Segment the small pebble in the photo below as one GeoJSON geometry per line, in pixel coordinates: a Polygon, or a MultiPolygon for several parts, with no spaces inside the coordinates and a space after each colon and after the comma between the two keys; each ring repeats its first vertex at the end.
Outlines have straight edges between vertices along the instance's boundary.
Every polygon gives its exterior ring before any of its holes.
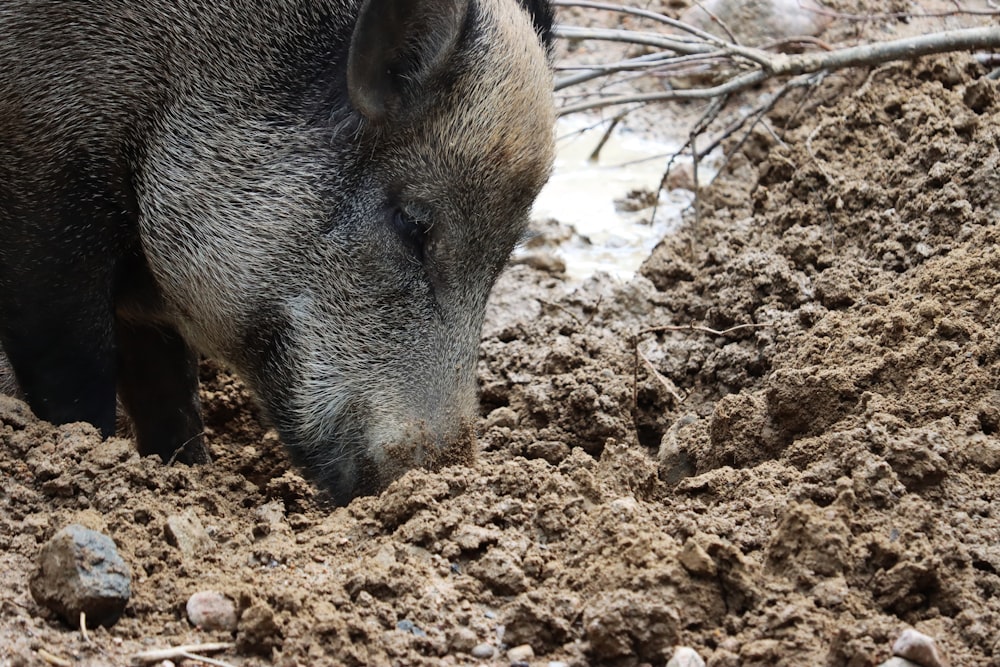
{"type": "Polygon", "coordinates": [[[705,667],[706,663],[695,650],[689,647],[680,646],[676,647],[672,656],[667,663],[667,667],[705,667]]]}
{"type": "Polygon", "coordinates": [[[186,611],[189,621],[195,626],[207,630],[217,630],[234,631],[237,626],[237,618],[235,604],[225,595],[216,591],[201,591],[192,595],[187,602],[186,611]]]}
{"type": "Polygon", "coordinates": [[[908,627],[894,643],[892,649],[894,656],[904,658],[917,664],[921,667],[946,667],[947,664],[938,651],[935,640],[931,637],[908,627]]]}
{"type": "Polygon", "coordinates": [[[528,643],[510,648],[507,652],[507,658],[513,663],[529,662],[534,656],[533,648],[528,643]]]}
{"type": "Polygon", "coordinates": [[[415,635],[413,636],[423,637],[427,636],[425,631],[424,631],[413,622],[407,619],[398,621],[396,627],[400,630],[415,635]]]}
{"type": "Polygon", "coordinates": [[[495,649],[490,643],[480,643],[473,647],[470,653],[473,657],[480,659],[489,659],[494,657],[495,653],[495,649]]]}
{"type": "Polygon", "coordinates": [[[56,533],[41,549],[36,559],[36,568],[29,582],[31,594],[37,603],[53,611],[75,628],[79,623],[81,612],[85,613],[87,625],[93,627],[100,625],[111,626],[118,620],[127,605],[131,592],[131,573],[129,567],[119,555],[115,543],[110,537],[77,524],[71,524],[56,533]]]}
{"type": "Polygon", "coordinates": [[[453,651],[465,653],[471,652],[477,646],[477,637],[475,632],[466,627],[458,627],[449,635],[449,646],[453,651]]]}

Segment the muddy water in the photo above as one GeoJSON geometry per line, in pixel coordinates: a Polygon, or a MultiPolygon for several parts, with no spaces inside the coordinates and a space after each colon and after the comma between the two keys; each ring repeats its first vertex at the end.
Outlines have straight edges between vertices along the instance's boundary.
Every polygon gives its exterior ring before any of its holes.
{"type": "MultiPolygon", "coordinates": [[[[653,199],[670,158],[683,144],[686,128],[680,127],[656,141],[620,127],[613,132],[594,159],[593,154],[606,132],[607,125],[585,117],[561,119],[557,129],[557,155],[553,176],[537,200],[533,214],[536,219],[554,218],[572,227],[577,232],[557,249],[556,254],[565,261],[567,277],[572,281],[582,281],[597,272],[604,272],[622,280],[629,280],[660,239],[679,228],[684,210],[692,203],[693,193],[688,189],[661,190],[657,201],[653,199]]],[[[700,181],[705,184],[715,175],[710,163],[699,169],[700,181]]],[[[673,168],[690,170],[690,160],[676,160],[673,168]]]]}

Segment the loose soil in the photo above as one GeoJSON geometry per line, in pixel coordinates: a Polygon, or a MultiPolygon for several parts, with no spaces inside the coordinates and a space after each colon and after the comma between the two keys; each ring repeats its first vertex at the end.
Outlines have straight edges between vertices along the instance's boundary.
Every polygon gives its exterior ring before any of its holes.
{"type": "Polygon", "coordinates": [[[558,272],[558,262],[515,264],[501,279],[487,318],[480,364],[482,399],[478,456],[474,464],[407,473],[378,496],[360,498],[345,508],[331,508],[289,463],[275,435],[261,426],[243,387],[223,369],[204,365],[204,399],[213,464],[191,467],[138,458],[128,438],[101,440],[89,426],[39,423],[17,399],[0,397],[0,666],[43,665],[42,650],[76,665],[123,665],[139,650],[210,641],[235,641],[219,658],[233,665],[507,665],[503,648],[529,644],[536,664],[663,666],[676,644],[694,647],[712,666],[787,665],[874,666],[889,658],[892,640],[910,626],[934,637],[952,665],[1000,665],[1000,131],[1000,90],[970,56],[951,56],[830,75],[818,88],[790,95],[768,118],[774,133],[759,129],[699,200],[699,212],[654,251],[636,278],[625,285],[600,276],[573,287],[558,272]],[[110,629],[90,629],[88,641],[33,602],[27,584],[40,545],[73,521],[113,537],[133,572],[133,595],[123,618],[110,629]],[[189,595],[210,588],[233,599],[242,620],[236,633],[194,629],[184,615],[189,595]],[[210,539],[183,551],[167,539],[166,520],[179,514],[200,523],[210,539]],[[474,659],[469,651],[482,642],[498,647],[493,659],[474,659]]]}

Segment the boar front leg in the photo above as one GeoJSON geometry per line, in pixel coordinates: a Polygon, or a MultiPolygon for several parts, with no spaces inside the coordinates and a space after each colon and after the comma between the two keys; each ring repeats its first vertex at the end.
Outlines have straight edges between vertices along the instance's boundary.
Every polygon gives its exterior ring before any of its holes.
{"type": "Polygon", "coordinates": [[[176,460],[186,463],[207,462],[208,456],[203,440],[203,427],[198,390],[197,356],[174,329],[120,322],[117,331],[119,396],[133,423],[138,448],[141,455],[157,454],[165,462],[176,460]]]}
{"type": "Polygon", "coordinates": [[[0,293],[0,339],[20,388],[31,409],[39,418],[57,424],[83,421],[92,423],[105,438],[114,434],[116,419],[115,359],[110,271],[103,262],[88,262],[77,256],[73,262],[62,264],[20,249],[15,239],[4,251],[0,293]]]}

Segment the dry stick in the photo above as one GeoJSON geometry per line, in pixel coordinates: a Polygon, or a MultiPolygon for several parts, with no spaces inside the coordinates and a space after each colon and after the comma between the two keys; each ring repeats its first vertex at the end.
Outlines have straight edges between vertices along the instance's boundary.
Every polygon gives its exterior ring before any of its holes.
{"type": "Polygon", "coordinates": [[[713,88],[676,90],[606,98],[565,106],[558,111],[559,115],[627,103],[685,99],[709,98],[740,91],[775,76],[790,76],[848,67],[877,65],[896,60],[911,59],[923,56],[962,50],[1000,48],[1000,27],[982,27],[948,31],[902,39],[833,50],[828,52],[791,55],[763,53],[768,63],[760,68],[743,73],[713,88]]]}
{"type": "Polygon", "coordinates": [[[650,372],[660,383],[665,389],[674,399],[678,405],[682,404],[686,397],[680,394],[675,384],[657,370],[646,356],[637,346],[636,349],[639,357],[650,372]]]}
{"type": "Polygon", "coordinates": [[[699,220],[698,192],[699,188],[698,169],[698,158],[694,144],[696,137],[706,130],[715,120],[726,104],[728,97],[724,96],[713,100],[706,110],[696,122],[684,144],[670,156],[659,183],[656,193],[656,198],[650,218],[650,224],[654,221],[658,211],[659,197],[664,187],[665,182],[675,162],[690,145],[692,150],[693,160],[693,183],[695,199],[694,207],[695,211],[696,225],[699,220]]]}
{"type": "Polygon", "coordinates": [[[174,451],[165,465],[169,467],[173,466],[179,456],[186,448],[190,444],[198,438],[203,436],[207,433],[204,430],[188,439],[177,448],[174,451]]]}
{"type": "Polygon", "coordinates": [[[587,28],[569,25],[559,24],[553,26],[552,33],[555,37],[570,40],[593,40],[619,42],[661,48],[681,54],[687,55],[723,51],[722,47],[711,46],[708,42],[685,41],[658,33],[621,29],[587,28]]]}
{"type": "Polygon", "coordinates": [[[538,299],[539,303],[541,303],[550,307],[560,310],[568,315],[580,325],[583,325],[583,322],[572,311],[558,303],[549,300],[543,299],[538,299]]]}
{"type": "Polygon", "coordinates": [[[739,119],[727,128],[699,153],[701,157],[705,157],[723,142],[737,132],[752,118],[752,121],[735,145],[727,152],[718,168],[720,172],[727,166],[734,156],[743,146],[757,125],[762,124],[778,145],[784,145],[783,139],[776,134],[765,121],[765,117],[784,96],[794,88],[815,85],[823,76],[823,72],[816,74],[802,75],[788,82],[772,95],[763,103],[746,113],[741,115],[739,119]]]}
{"type": "Polygon", "coordinates": [[[713,23],[718,24],[727,35],[731,43],[738,43],[738,41],[734,34],[723,20],[709,9],[703,5],[703,3],[698,0],[693,0],[693,4],[707,15],[713,23]]]}
{"type": "Polygon", "coordinates": [[[88,634],[86,622],[86,612],[81,610],[79,620],[79,625],[82,638],[85,643],[92,643],[88,634]]]}
{"type": "Polygon", "coordinates": [[[672,100],[689,99],[710,99],[738,92],[764,81],[772,76],[761,70],[755,70],[741,75],[722,84],[711,88],[674,90],[655,93],[647,93],[598,99],[594,101],[582,102],[562,107],[556,112],[559,116],[608,106],[612,106],[629,103],[643,103],[672,100]]]}
{"type": "Polygon", "coordinates": [[[727,43],[714,35],[689,24],[653,11],[621,5],[587,0],[552,0],[552,6],[575,7],[603,10],[633,15],[653,20],[690,34],[705,42],[723,44],[727,43]]]}
{"type": "MultiPolygon", "coordinates": [[[[649,18],[693,35],[704,43],[710,44],[731,54],[744,57],[763,66],[767,65],[764,54],[758,49],[741,47],[734,38],[730,41],[724,40],[713,34],[686,23],[659,13],[633,7],[597,2],[590,0],[554,0],[552,4],[566,6],[573,6],[611,11],[649,18]]],[[[685,38],[677,37],[676,41],[685,42],[685,38]]]]}
{"type": "MultiPolygon", "coordinates": [[[[581,66],[572,69],[580,69],[579,73],[560,78],[554,83],[554,90],[559,91],[567,87],[621,71],[629,71],[657,67],[685,59],[694,58],[701,59],[703,54],[696,54],[692,56],[666,56],[657,52],[601,66],[581,66]]],[[[558,66],[557,70],[566,71],[572,68],[565,66],[558,66]]]]}
{"type": "Polygon", "coordinates": [[[650,361],[639,349],[640,337],[648,333],[655,333],[673,331],[696,331],[721,336],[744,329],[767,327],[771,325],[764,323],[749,323],[734,326],[723,330],[717,330],[705,326],[692,324],[684,325],[668,325],[644,328],[638,331],[632,338],[634,357],[633,390],[633,408],[638,411],[638,371],[640,358],[646,366],[676,400],[680,403],[686,399],[677,393],[675,385],[655,369],[650,361]]]}
{"type": "Polygon", "coordinates": [[[188,655],[194,655],[213,652],[224,651],[232,648],[235,644],[227,642],[182,645],[165,649],[157,649],[142,652],[132,655],[132,662],[151,663],[178,658],[192,659],[188,655]]]}
{"type": "Polygon", "coordinates": [[[217,667],[235,667],[231,663],[187,652],[183,652],[177,657],[200,662],[217,667]]]}
{"type": "Polygon", "coordinates": [[[614,130],[629,111],[629,109],[618,114],[612,119],[598,143],[591,153],[588,158],[588,163],[597,163],[601,151],[607,142],[614,130]]]}
{"type": "Polygon", "coordinates": [[[744,329],[768,327],[772,325],[765,323],[747,323],[738,325],[722,330],[717,330],[701,325],[687,324],[689,325],[667,325],[645,328],[637,332],[636,337],[649,333],[692,331],[707,333],[712,335],[723,336],[744,329]]]}
{"type": "Polygon", "coordinates": [[[1000,9],[990,0],[987,4],[993,8],[988,10],[974,9],[965,9],[956,2],[956,9],[948,11],[915,13],[911,12],[878,13],[858,14],[845,13],[821,7],[808,7],[807,10],[823,16],[850,21],[862,21],[908,19],[944,18],[963,15],[980,16],[994,16],[1000,14],[1000,9]]]}
{"type": "Polygon", "coordinates": [[[43,648],[39,648],[36,652],[41,659],[47,663],[59,667],[72,667],[73,663],[48,651],[43,648]]]}

